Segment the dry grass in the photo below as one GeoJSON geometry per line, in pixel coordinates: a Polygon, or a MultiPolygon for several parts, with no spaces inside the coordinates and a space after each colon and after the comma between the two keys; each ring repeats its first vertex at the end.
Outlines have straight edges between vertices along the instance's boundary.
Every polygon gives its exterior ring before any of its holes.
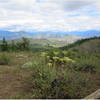
{"type": "MultiPolygon", "coordinates": [[[[4,52],[2,53],[1,51],[0,55],[4,53],[5,53],[5,55],[9,56],[11,60],[11,64],[9,65],[0,65],[0,99],[10,99],[14,98],[15,100],[15,98],[20,99],[27,99],[32,98],[32,85],[29,80],[32,76],[33,72],[32,71],[34,70],[28,69],[22,69],[21,66],[27,62],[29,62],[35,60],[40,61],[39,56],[36,55],[38,54],[34,54],[31,52],[12,52],[6,53],[8,52],[4,52]]],[[[94,83],[92,85],[95,83],[95,86],[90,86],[92,87],[94,87],[90,89],[87,94],[89,94],[93,92],[95,90],[99,88],[100,88],[100,82],[99,73],[94,74],[88,73],[89,74],[90,74],[91,81],[92,79],[94,83]]],[[[84,74],[86,74],[85,72],[84,74]]]]}
{"type": "Polygon", "coordinates": [[[6,53],[6,55],[11,57],[11,65],[0,65],[0,99],[4,99],[13,98],[17,96],[17,95],[21,95],[26,94],[27,90],[28,89],[24,87],[26,84],[24,80],[29,77],[30,77],[31,73],[31,71],[29,70],[25,70],[24,68],[24,70],[20,68],[21,65],[28,61],[29,61],[34,58],[34,56],[30,56],[30,54],[33,55],[30,53],[27,54],[26,52],[21,52],[19,53],[6,53]],[[15,57],[19,55],[23,55],[27,57],[15,57]]]}

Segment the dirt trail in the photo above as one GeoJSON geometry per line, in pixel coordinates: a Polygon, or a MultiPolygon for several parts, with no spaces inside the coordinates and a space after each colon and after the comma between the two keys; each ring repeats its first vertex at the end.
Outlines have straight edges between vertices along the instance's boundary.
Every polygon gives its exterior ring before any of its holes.
{"type": "Polygon", "coordinates": [[[25,82],[23,81],[27,76],[28,78],[28,72],[24,71],[23,72],[18,70],[19,69],[14,68],[14,66],[0,66],[0,99],[13,98],[14,97],[22,94],[26,91],[24,86],[25,82]]]}

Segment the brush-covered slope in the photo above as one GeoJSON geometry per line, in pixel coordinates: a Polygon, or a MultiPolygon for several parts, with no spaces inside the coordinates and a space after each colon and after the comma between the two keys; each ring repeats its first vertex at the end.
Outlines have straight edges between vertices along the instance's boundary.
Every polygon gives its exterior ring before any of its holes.
{"type": "Polygon", "coordinates": [[[65,49],[63,50],[69,49],[81,52],[82,53],[100,53],[100,37],[94,37],[92,38],[82,39],[77,41],[77,42],[74,43],[67,46],[61,48],[61,49],[65,49]]]}

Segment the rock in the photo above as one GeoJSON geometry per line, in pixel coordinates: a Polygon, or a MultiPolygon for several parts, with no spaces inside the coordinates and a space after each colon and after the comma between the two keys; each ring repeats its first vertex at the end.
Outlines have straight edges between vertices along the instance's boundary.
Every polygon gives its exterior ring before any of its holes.
{"type": "Polygon", "coordinates": [[[23,68],[28,68],[32,67],[33,63],[32,62],[28,62],[24,64],[20,67],[23,68]]]}
{"type": "Polygon", "coordinates": [[[27,58],[29,56],[21,55],[16,55],[16,58],[27,58]]]}

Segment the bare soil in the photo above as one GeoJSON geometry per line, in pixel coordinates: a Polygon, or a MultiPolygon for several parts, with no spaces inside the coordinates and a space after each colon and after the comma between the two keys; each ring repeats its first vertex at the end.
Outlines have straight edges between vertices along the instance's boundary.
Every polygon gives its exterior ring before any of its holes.
{"type": "Polygon", "coordinates": [[[29,93],[29,91],[26,86],[27,86],[27,82],[25,81],[28,77],[29,79],[31,75],[31,70],[23,69],[22,70],[20,66],[29,60],[29,62],[32,58],[33,57],[29,58],[31,57],[25,58],[16,58],[15,55],[16,54],[12,55],[13,57],[13,64],[11,65],[0,65],[0,99],[4,99],[15,98],[21,98],[17,96],[21,96],[24,95],[28,93],[29,93]]]}

